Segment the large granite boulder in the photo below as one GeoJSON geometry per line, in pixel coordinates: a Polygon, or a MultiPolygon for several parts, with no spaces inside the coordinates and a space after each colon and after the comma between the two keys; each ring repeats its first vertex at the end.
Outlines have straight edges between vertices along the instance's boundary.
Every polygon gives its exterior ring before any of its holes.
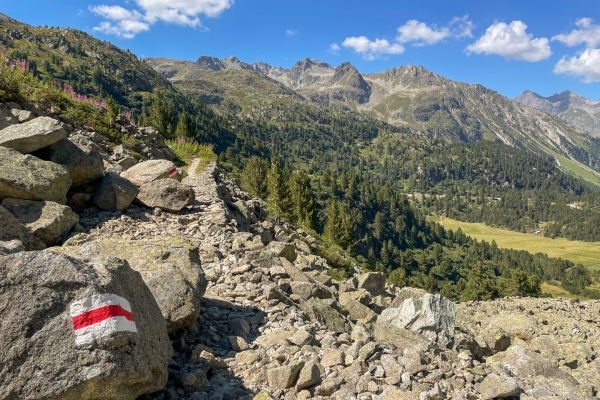
{"type": "Polygon", "coordinates": [[[5,128],[0,131],[0,146],[13,149],[25,154],[30,153],[50,145],[68,136],[60,121],[47,117],[39,117],[21,124],[16,124],[5,128]]]}
{"type": "Polygon", "coordinates": [[[11,253],[17,251],[28,250],[42,250],[46,248],[46,246],[40,239],[36,237],[26,228],[19,221],[12,213],[5,208],[0,206],[0,221],[2,221],[2,229],[0,229],[0,241],[6,245],[0,246],[4,249],[3,253],[11,253]],[[14,242],[10,244],[9,242],[14,242]]]}
{"type": "Polygon", "coordinates": [[[116,259],[86,262],[45,251],[26,252],[0,257],[0,311],[2,318],[0,325],[0,399],[132,400],[143,394],[160,390],[167,381],[167,365],[172,355],[172,350],[159,307],[138,273],[132,270],[126,262],[116,259]]]}
{"type": "Polygon", "coordinates": [[[180,211],[185,207],[193,204],[195,200],[195,194],[192,188],[181,183],[174,179],[161,179],[140,186],[140,191],[137,198],[142,204],[148,207],[153,208],[157,207],[168,212],[176,212],[180,211]]]}
{"type": "Polygon", "coordinates": [[[380,272],[371,272],[357,275],[357,289],[364,289],[369,292],[372,296],[376,296],[384,294],[385,292],[386,277],[384,273],[380,272]]]}
{"type": "Polygon", "coordinates": [[[66,168],[62,166],[51,162],[43,161],[31,155],[23,155],[15,150],[0,147],[0,192],[0,199],[9,197],[16,198],[34,200],[43,200],[52,201],[62,204],[66,203],[66,195],[72,183],[70,176],[66,168]]]}
{"type": "Polygon", "coordinates": [[[159,240],[145,240],[127,241],[112,239],[103,239],[86,243],[81,246],[64,246],[54,250],[85,259],[94,259],[108,255],[127,260],[132,268],[139,272],[153,294],[160,307],[169,332],[193,324],[200,314],[200,303],[207,286],[207,281],[201,267],[197,248],[183,239],[162,236],[159,240]]]}
{"type": "Polygon", "coordinates": [[[386,323],[398,327],[409,329],[425,336],[431,340],[441,345],[449,347],[453,345],[456,311],[453,302],[438,293],[434,295],[426,293],[419,297],[411,297],[405,298],[400,307],[396,308],[392,307],[385,309],[377,319],[377,323],[386,323]]]}
{"type": "MultiPolygon", "coordinates": [[[[92,141],[83,135],[78,134],[69,136],[69,138],[60,140],[41,151],[47,153],[47,159],[55,163],[63,165],[68,169],[74,186],[80,185],[86,183],[102,178],[104,174],[104,166],[100,148],[92,141]]],[[[46,159],[46,157],[39,157],[46,159]]]]}
{"type": "Polygon", "coordinates": [[[166,160],[149,160],[137,164],[128,169],[121,174],[122,177],[130,181],[138,187],[157,180],[171,178],[181,181],[181,175],[173,162],[166,160]]]}
{"type": "Polygon", "coordinates": [[[56,245],[61,237],[68,233],[71,229],[79,220],[79,216],[72,211],[70,207],[53,202],[47,201],[36,201],[7,198],[0,204],[7,209],[34,235],[43,241],[48,246],[56,245]]]}
{"type": "Polygon", "coordinates": [[[98,208],[109,211],[125,211],[131,204],[139,192],[138,188],[129,181],[114,173],[109,172],[105,175],[97,189],[92,199],[98,208]]]}

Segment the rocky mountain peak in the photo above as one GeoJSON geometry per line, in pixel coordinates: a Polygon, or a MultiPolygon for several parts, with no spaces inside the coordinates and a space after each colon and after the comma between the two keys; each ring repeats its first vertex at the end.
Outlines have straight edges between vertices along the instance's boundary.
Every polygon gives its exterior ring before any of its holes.
{"type": "Polygon", "coordinates": [[[217,57],[209,56],[201,56],[197,59],[196,63],[204,67],[212,70],[217,71],[224,69],[226,69],[226,65],[219,59],[217,57]]]}

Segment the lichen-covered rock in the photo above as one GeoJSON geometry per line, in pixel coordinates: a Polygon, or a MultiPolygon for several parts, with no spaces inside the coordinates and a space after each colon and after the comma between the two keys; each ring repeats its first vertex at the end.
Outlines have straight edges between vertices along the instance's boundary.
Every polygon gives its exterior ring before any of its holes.
{"type": "Polygon", "coordinates": [[[377,319],[377,323],[387,323],[394,326],[407,328],[423,335],[443,346],[451,347],[454,339],[455,318],[456,314],[455,306],[450,300],[439,294],[434,295],[427,293],[420,297],[410,297],[405,299],[400,308],[386,308],[377,319]]]}
{"type": "Polygon", "coordinates": [[[364,289],[358,291],[346,292],[339,294],[339,301],[342,306],[349,314],[353,320],[370,319],[375,317],[376,313],[367,306],[370,302],[370,297],[364,289]]]}
{"type": "Polygon", "coordinates": [[[42,250],[46,248],[46,246],[40,239],[36,237],[20,223],[20,221],[9,211],[5,208],[0,206],[0,221],[2,221],[2,229],[0,229],[0,242],[7,243],[1,247],[5,248],[5,253],[11,253],[22,250],[42,250]]]}
{"type": "Polygon", "coordinates": [[[36,201],[7,198],[2,202],[2,206],[9,210],[31,233],[41,240],[48,246],[52,246],[57,244],[60,238],[69,232],[79,219],[79,216],[72,211],[70,207],[49,201],[36,201]]]}
{"type": "Polygon", "coordinates": [[[123,261],[115,259],[85,262],[73,259],[46,250],[14,254],[0,258],[0,308],[2,316],[0,327],[0,400],[18,399],[111,400],[133,400],[143,394],[160,390],[167,380],[167,365],[172,355],[172,350],[159,308],[140,276],[123,261]],[[130,329],[124,330],[115,317],[85,326],[84,319],[76,317],[86,304],[91,311],[105,304],[113,304],[116,298],[125,310],[129,304],[132,322],[126,324],[130,329]]]}
{"type": "Polygon", "coordinates": [[[516,379],[512,377],[494,374],[490,374],[480,383],[476,386],[476,390],[478,390],[481,395],[481,400],[491,400],[497,398],[504,398],[508,397],[519,396],[521,390],[516,379]]]}
{"type": "Polygon", "coordinates": [[[68,136],[60,121],[47,117],[39,117],[25,123],[12,125],[0,131],[0,146],[13,149],[25,154],[30,153],[50,145],[68,136]]]}
{"type": "Polygon", "coordinates": [[[128,169],[121,174],[122,177],[130,181],[138,187],[140,187],[146,184],[157,180],[171,178],[181,181],[181,175],[173,162],[166,160],[149,160],[137,164],[128,169]]]}
{"type": "Polygon", "coordinates": [[[86,183],[102,178],[104,174],[104,166],[100,148],[92,141],[81,134],[72,135],[67,139],[60,140],[40,152],[47,153],[48,159],[55,163],[63,165],[68,169],[74,186],[80,185],[86,183]]]}
{"type": "Polygon", "coordinates": [[[29,155],[23,155],[16,150],[0,147],[0,189],[0,199],[9,197],[32,200],[45,200],[52,201],[62,204],[66,204],[66,195],[72,183],[70,175],[65,167],[51,162],[44,161],[36,157],[29,155]]]}
{"type": "Polygon", "coordinates": [[[140,191],[136,198],[143,204],[148,207],[153,208],[157,207],[168,212],[176,212],[180,211],[185,207],[193,204],[195,199],[194,192],[191,188],[173,179],[161,179],[140,186],[140,191]]]}
{"type": "Polygon", "coordinates": [[[200,312],[200,303],[206,288],[207,282],[200,264],[197,248],[185,240],[177,238],[161,236],[158,240],[149,240],[125,241],[120,240],[106,239],[86,243],[81,246],[65,246],[54,250],[85,259],[112,256],[127,260],[132,268],[139,272],[151,291],[160,307],[169,332],[171,332],[194,323],[200,312]]]}
{"type": "Polygon", "coordinates": [[[113,173],[107,173],[102,180],[96,191],[96,192],[92,199],[98,208],[109,211],[124,211],[129,207],[139,192],[138,188],[131,182],[113,173]]]}

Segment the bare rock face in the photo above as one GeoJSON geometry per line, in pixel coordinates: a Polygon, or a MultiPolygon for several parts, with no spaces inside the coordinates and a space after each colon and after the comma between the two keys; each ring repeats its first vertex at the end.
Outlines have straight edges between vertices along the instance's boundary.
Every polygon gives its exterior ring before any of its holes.
{"type": "Polygon", "coordinates": [[[14,149],[25,154],[30,153],[50,145],[58,141],[67,137],[67,134],[59,121],[48,117],[39,117],[22,124],[12,125],[0,131],[0,146],[14,149]]]}
{"type": "Polygon", "coordinates": [[[49,246],[55,245],[62,236],[69,232],[79,219],[78,215],[73,212],[70,207],[58,204],[54,202],[36,201],[7,198],[2,202],[2,206],[9,210],[30,232],[49,246]]]}
{"type": "Polygon", "coordinates": [[[10,107],[4,104],[0,104],[0,130],[15,124],[18,124],[19,122],[18,118],[15,117],[11,111],[10,107]]]}
{"type": "Polygon", "coordinates": [[[0,399],[132,400],[143,394],[159,390],[167,380],[167,365],[173,353],[159,307],[138,273],[131,269],[126,262],[115,259],[86,262],[73,259],[46,250],[21,253],[0,257],[0,309],[2,316],[0,327],[0,399]]]}
{"type": "Polygon", "coordinates": [[[46,151],[49,153],[49,160],[55,163],[63,165],[69,170],[74,186],[79,185],[102,178],[104,174],[104,170],[103,161],[100,148],[94,142],[82,135],[72,135],[67,139],[63,139],[49,146],[46,151]]]}
{"type": "Polygon", "coordinates": [[[207,281],[201,267],[197,249],[187,241],[177,238],[161,236],[158,240],[150,240],[124,241],[120,240],[104,239],[87,243],[81,246],[66,246],[55,250],[80,258],[91,259],[112,256],[127,260],[131,268],[139,272],[159,305],[170,332],[191,324],[198,318],[200,311],[200,302],[206,289],[207,281]]]}
{"type": "Polygon", "coordinates": [[[181,176],[173,162],[166,160],[148,160],[135,165],[125,171],[121,175],[122,177],[130,181],[138,187],[140,187],[146,184],[157,180],[171,178],[181,181],[181,176]]]}
{"type": "Polygon", "coordinates": [[[448,299],[439,294],[434,295],[427,293],[419,297],[409,297],[405,299],[400,307],[396,308],[391,307],[384,310],[377,319],[377,323],[385,323],[402,328],[406,328],[421,334],[441,345],[450,347],[453,343],[456,312],[454,304],[448,299]]]}
{"type": "Polygon", "coordinates": [[[40,239],[36,237],[20,223],[20,221],[9,211],[5,207],[0,207],[0,221],[2,221],[2,229],[0,229],[0,250],[4,253],[10,253],[27,250],[42,250],[46,248],[46,246],[40,239]]]}
{"type": "Polygon", "coordinates": [[[113,173],[107,173],[104,177],[96,191],[93,200],[98,208],[109,211],[124,211],[129,207],[139,192],[138,188],[129,181],[113,173]]]}
{"type": "Polygon", "coordinates": [[[193,204],[195,200],[195,195],[193,190],[187,186],[174,179],[162,179],[142,185],[140,189],[137,199],[144,205],[151,208],[157,207],[168,212],[176,212],[180,211],[185,207],[193,204]]]}
{"type": "Polygon", "coordinates": [[[15,150],[5,148],[0,146],[0,191],[0,199],[9,197],[16,198],[34,200],[43,200],[52,201],[62,204],[66,204],[66,195],[72,183],[70,175],[65,167],[51,162],[43,161],[31,155],[23,155],[15,150]]]}

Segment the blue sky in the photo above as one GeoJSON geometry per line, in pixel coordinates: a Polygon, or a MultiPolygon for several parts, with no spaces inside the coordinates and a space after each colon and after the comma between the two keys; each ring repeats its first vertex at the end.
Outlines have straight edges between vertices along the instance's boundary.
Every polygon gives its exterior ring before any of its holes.
{"type": "Polygon", "coordinates": [[[263,61],[276,66],[291,67],[296,61],[308,57],[337,65],[348,60],[362,72],[375,72],[410,63],[424,67],[453,80],[482,84],[512,98],[527,88],[546,96],[565,90],[572,90],[594,100],[600,100],[600,3],[596,0],[502,0],[446,0],[424,1],[376,0],[369,1],[347,0],[294,1],[280,0],[37,0],[3,2],[0,11],[29,24],[77,28],[127,49],[142,57],[167,57],[194,61],[201,55],[224,57],[235,55],[245,62],[263,61]]]}

